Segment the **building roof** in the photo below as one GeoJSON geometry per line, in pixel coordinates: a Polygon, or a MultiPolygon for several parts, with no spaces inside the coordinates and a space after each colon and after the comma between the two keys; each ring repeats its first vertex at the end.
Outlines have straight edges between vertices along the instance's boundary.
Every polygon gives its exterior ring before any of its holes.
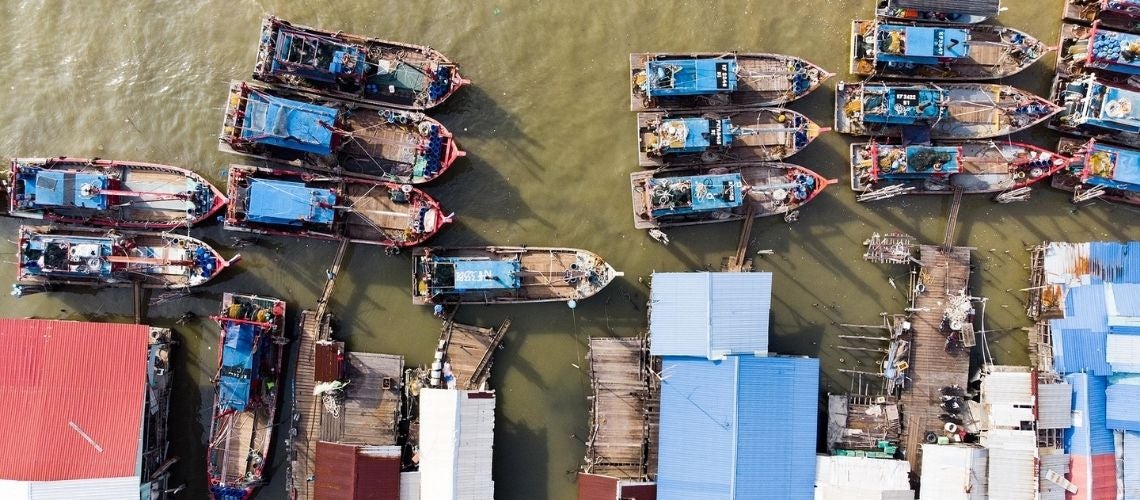
{"type": "Polygon", "coordinates": [[[766,354],[768,350],[769,319],[771,303],[772,273],[752,273],[703,272],[699,273],[653,273],[650,299],[650,346],[652,356],[688,356],[712,359],[731,354],[766,354]]]}
{"type": "Polygon", "coordinates": [[[329,500],[399,500],[400,490],[401,448],[397,446],[361,446],[320,441],[317,445],[314,492],[316,497],[329,500]]]}
{"type": "Polygon", "coordinates": [[[13,481],[0,479],[0,498],[7,500],[48,500],[71,499],[96,500],[122,500],[126,498],[138,498],[140,490],[140,477],[129,476],[72,480],[44,481],[13,481]]]}
{"type": "Polygon", "coordinates": [[[1131,373],[1140,373],[1140,335],[1128,334],[1111,334],[1106,334],[1106,360],[1114,373],[1126,372],[1131,373]]]}
{"type": "Polygon", "coordinates": [[[1053,369],[1057,372],[1062,374],[1080,372],[1087,372],[1099,376],[1106,376],[1112,374],[1112,368],[1107,359],[1107,333],[1101,332],[1096,332],[1086,329],[1052,329],[1052,337],[1053,343],[1052,347],[1054,364],[1053,369]]]}
{"type": "Polygon", "coordinates": [[[1069,428],[1072,423],[1072,387],[1067,383],[1040,384],[1037,387],[1037,407],[1038,421],[1037,425],[1039,429],[1060,429],[1069,428]]]}
{"type": "Polygon", "coordinates": [[[420,471],[413,471],[411,472],[402,472],[400,475],[400,500],[421,500],[420,491],[420,471]]]}
{"type": "Polygon", "coordinates": [[[1028,368],[996,366],[982,380],[982,401],[988,410],[990,428],[1021,428],[1022,422],[1032,422],[1036,420],[1033,409],[1036,401],[1033,394],[1034,376],[1028,368]]]}
{"type": "Polygon", "coordinates": [[[1113,383],[1108,386],[1105,392],[1106,402],[1106,424],[1109,429],[1135,431],[1140,431],[1140,404],[1136,403],[1140,400],[1140,377],[1134,376],[1120,378],[1113,377],[1113,383]]]}
{"type": "Polygon", "coordinates": [[[52,481],[99,478],[133,478],[131,493],[137,498],[139,485],[139,454],[147,373],[149,326],[135,325],[23,319],[0,319],[0,408],[9,409],[0,418],[0,479],[23,481],[52,481]]]}
{"type": "Polygon", "coordinates": [[[1140,433],[1133,431],[1128,431],[1123,433],[1122,445],[1123,451],[1123,468],[1122,473],[1124,498],[1140,498],[1140,433]]]}
{"type": "Polygon", "coordinates": [[[492,461],[495,395],[494,391],[473,391],[424,388],[420,390],[420,468],[421,480],[420,487],[422,498],[440,499],[493,498],[492,461]]]}
{"type": "Polygon", "coordinates": [[[983,500],[987,498],[987,449],[976,446],[923,444],[921,451],[922,455],[921,476],[921,500],[956,500],[960,499],[983,500]]]}
{"type": "Polygon", "coordinates": [[[662,500],[697,498],[811,498],[814,485],[819,366],[818,359],[782,357],[730,356],[724,360],[677,357],[663,358],[659,433],[658,498],[662,500]]]}
{"type": "Polygon", "coordinates": [[[890,7],[915,9],[923,11],[945,13],[954,13],[992,17],[999,13],[999,0],[891,0],[890,7]]]}
{"type": "Polygon", "coordinates": [[[1065,454],[1054,448],[1043,448],[1040,451],[1045,454],[1040,455],[1039,479],[1039,500],[1066,500],[1067,490],[1059,484],[1047,479],[1048,472],[1052,471],[1063,477],[1069,473],[1070,469],[1069,467],[1070,459],[1069,455],[1065,454]]]}
{"type": "Polygon", "coordinates": [[[1124,242],[1102,242],[1080,243],[1050,242],[1046,246],[1043,264],[1046,282],[1074,287],[1102,282],[1123,283],[1140,283],[1140,241],[1124,242]]]}
{"type": "Polygon", "coordinates": [[[1065,450],[1073,456],[1085,456],[1105,454],[1112,454],[1114,450],[1113,433],[1107,428],[1106,417],[1106,396],[1107,378],[1083,373],[1075,373],[1065,376],[1066,381],[1073,387],[1073,402],[1072,427],[1065,431],[1065,450]]]}
{"type": "Polygon", "coordinates": [[[902,498],[913,500],[915,495],[914,491],[910,489],[909,476],[909,463],[905,461],[848,456],[831,456],[819,455],[817,459],[815,489],[815,500],[880,500],[902,498]]]}
{"type": "Polygon", "coordinates": [[[1116,458],[1112,452],[1090,456],[1076,455],[1071,455],[1071,470],[1069,478],[1070,482],[1077,486],[1079,495],[1068,497],[1074,499],[1103,500],[1115,500],[1117,496],[1116,458]]]}
{"type": "Polygon", "coordinates": [[[988,495],[994,499],[1021,500],[1035,500],[1038,489],[1037,478],[1037,463],[1038,453],[1036,432],[1031,430],[996,429],[986,432],[984,443],[988,450],[988,495]]]}

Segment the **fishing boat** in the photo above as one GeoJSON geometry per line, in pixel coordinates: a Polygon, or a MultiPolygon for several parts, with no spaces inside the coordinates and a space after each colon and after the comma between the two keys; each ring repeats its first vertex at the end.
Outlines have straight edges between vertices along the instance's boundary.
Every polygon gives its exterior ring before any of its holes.
{"type": "Polygon", "coordinates": [[[635,228],[642,229],[712,223],[787,214],[796,210],[816,197],[825,187],[839,181],[827,179],[809,169],[793,164],[772,162],[728,165],[718,165],[714,167],[686,167],[634,172],[630,176],[635,228]]]}
{"type": "Polygon", "coordinates": [[[616,271],[599,256],[589,251],[570,248],[524,247],[469,247],[447,248],[415,247],[413,251],[414,269],[413,304],[460,304],[465,303],[488,304],[562,301],[575,308],[577,301],[595,295],[621,273],[616,271]]]}
{"type": "Polygon", "coordinates": [[[876,15],[881,18],[888,18],[894,20],[901,20],[953,24],[977,24],[997,15],[1001,10],[998,0],[879,0],[877,4],[876,15]]]}
{"type": "Polygon", "coordinates": [[[1066,0],[1063,15],[1065,20],[1084,23],[1100,22],[1102,26],[1128,31],[1140,31],[1140,0],[1066,0]]]}
{"type": "Polygon", "coordinates": [[[226,203],[226,199],[219,190],[194,172],[177,167],[147,163],[81,158],[55,157],[51,158],[15,158],[10,161],[8,211],[11,216],[45,220],[53,223],[78,224],[118,228],[169,229],[192,225],[210,217],[226,203]]]}
{"type": "Polygon", "coordinates": [[[333,240],[347,239],[353,242],[395,247],[413,246],[424,242],[452,219],[452,215],[445,215],[435,199],[411,185],[357,178],[328,176],[282,169],[234,165],[228,170],[228,192],[232,201],[227,209],[224,227],[229,230],[333,240]]]}
{"type": "Polygon", "coordinates": [[[442,175],[456,159],[465,155],[457,146],[451,134],[442,124],[419,112],[358,106],[334,99],[254,83],[235,81],[230,86],[219,147],[222,151],[281,162],[310,169],[412,184],[428,182],[442,175]]]}
{"type": "Polygon", "coordinates": [[[211,497],[216,500],[245,500],[265,481],[265,467],[269,461],[274,428],[278,423],[276,417],[281,385],[284,379],[283,366],[285,344],[289,342],[285,330],[286,302],[274,298],[227,293],[223,297],[220,313],[212,317],[220,325],[219,354],[219,368],[215,379],[215,391],[207,453],[207,468],[211,497]]]}
{"type": "Polygon", "coordinates": [[[131,286],[134,282],[148,288],[185,288],[204,284],[240,259],[240,255],[227,260],[207,244],[192,237],[171,233],[142,233],[73,228],[59,228],[43,226],[21,226],[19,230],[18,282],[22,285],[41,285],[62,284],[92,286],[131,286]]]}
{"type": "MultiPolygon", "coordinates": [[[[965,194],[996,193],[1014,190],[1032,185],[1067,167],[1070,160],[1062,155],[1031,145],[1005,141],[966,141],[942,143],[931,145],[893,145],[876,142],[852,144],[850,150],[851,174],[851,188],[858,193],[864,194],[878,192],[904,194],[953,194],[955,190],[962,190],[965,194]]],[[[884,197],[868,196],[861,200],[881,199],[884,197]]]]}
{"type": "Polygon", "coordinates": [[[1095,22],[1092,26],[1073,24],[1063,24],[1061,31],[1061,46],[1056,69],[1058,74],[1064,76],[1074,76],[1095,72],[1102,80],[1129,83],[1135,86],[1140,80],[1140,35],[1105,29],[1095,22]]]}
{"type": "Polygon", "coordinates": [[[631,89],[631,111],[674,109],[781,105],[805,96],[833,75],[820,67],[800,58],[781,54],[755,53],[634,53],[630,55],[631,89]]]}
{"type": "Polygon", "coordinates": [[[1006,85],[970,83],[925,84],[921,83],[839,82],[836,92],[835,122],[837,131],[848,134],[887,137],[899,137],[905,135],[913,142],[926,142],[930,139],[938,140],[987,138],[1007,135],[1030,127],[1059,112],[1061,107],[1031,93],[1006,85]]]}
{"type": "Polygon", "coordinates": [[[1073,193],[1073,202],[1078,203],[1098,198],[1111,201],[1140,205],[1140,150],[1106,145],[1093,140],[1081,140],[1067,137],[1059,140],[1058,151],[1073,157],[1070,165],[1053,176],[1052,187],[1073,193]]]}
{"type": "Polygon", "coordinates": [[[653,167],[721,162],[776,161],[786,158],[802,150],[821,133],[830,129],[821,127],[802,114],[789,109],[779,108],[756,108],[733,111],[697,113],[646,112],[638,114],[639,164],[644,167],[653,167]]]}
{"type": "Polygon", "coordinates": [[[850,73],[870,77],[912,79],[925,81],[938,80],[982,80],[1008,77],[1026,68],[1050,50],[1036,38],[1017,30],[1001,26],[983,25],[941,26],[902,21],[874,20],[855,20],[852,26],[851,40],[852,46],[850,73]]]}
{"type": "Polygon", "coordinates": [[[463,86],[470,83],[459,74],[458,66],[438,51],[430,47],[324,30],[293,24],[269,15],[262,23],[253,79],[272,84],[313,91],[346,100],[407,110],[423,110],[439,105],[463,86]]]}
{"type": "Polygon", "coordinates": [[[1134,147],[1140,147],[1140,93],[1120,85],[1102,82],[1093,74],[1075,77],[1058,76],[1055,80],[1053,93],[1055,101],[1064,107],[1049,123],[1049,127],[1059,131],[1134,147]]]}

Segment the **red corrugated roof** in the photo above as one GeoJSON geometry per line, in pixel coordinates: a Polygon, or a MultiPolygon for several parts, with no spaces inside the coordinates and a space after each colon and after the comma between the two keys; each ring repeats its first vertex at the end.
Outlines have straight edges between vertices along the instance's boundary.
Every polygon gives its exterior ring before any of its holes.
{"type": "Polygon", "coordinates": [[[399,447],[383,447],[375,453],[371,453],[361,446],[320,441],[317,446],[315,484],[315,497],[324,500],[398,500],[400,489],[400,462],[399,447]]]}
{"type": "Polygon", "coordinates": [[[1076,455],[1071,455],[1071,471],[1068,479],[1079,487],[1076,494],[1066,493],[1066,498],[1070,500],[1115,500],[1117,491],[1116,482],[1115,455],[1110,453],[1090,456],[1076,455]]]}
{"type": "Polygon", "coordinates": [[[612,477],[594,474],[580,473],[577,474],[578,492],[578,500],[617,500],[618,479],[612,477]]]}
{"type": "Polygon", "coordinates": [[[145,393],[149,326],[137,325],[18,319],[0,319],[0,431],[0,478],[24,481],[44,481],[135,476],[145,393]]]}

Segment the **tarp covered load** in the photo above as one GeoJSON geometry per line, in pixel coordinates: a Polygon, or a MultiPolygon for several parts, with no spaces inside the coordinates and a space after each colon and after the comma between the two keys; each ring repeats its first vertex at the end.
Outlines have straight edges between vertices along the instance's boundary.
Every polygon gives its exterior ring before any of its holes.
{"type": "Polygon", "coordinates": [[[218,400],[219,410],[225,410],[244,411],[246,406],[249,402],[251,381],[257,372],[257,359],[254,343],[256,338],[254,324],[230,322],[226,324],[221,367],[219,375],[219,389],[218,400]]]}
{"type": "Polygon", "coordinates": [[[737,89],[737,62],[733,59],[705,59],[686,59],[652,60],[646,63],[646,94],[651,97],[664,96],[681,96],[713,94],[719,92],[730,92],[737,89]]]}
{"type": "Polygon", "coordinates": [[[889,0],[888,7],[913,9],[926,12],[931,12],[976,15],[990,17],[997,15],[1000,11],[999,0],[889,0]]]}
{"type": "Polygon", "coordinates": [[[944,103],[948,97],[949,91],[921,88],[891,88],[867,85],[863,89],[863,106],[864,120],[873,123],[896,124],[907,125],[925,121],[930,122],[946,117],[946,107],[944,103]]]}
{"type": "Polygon", "coordinates": [[[242,138],[251,142],[322,155],[331,154],[333,135],[332,128],[336,122],[338,112],[332,108],[275,97],[258,92],[250,92],[247,98],[241,134],[242,138]]]}
{"type": "Polygon", "coordinates": [[[1129,191],[1140,191],[1140,152],[1131,149],[1121,148],[1095,143],[1086,153],[1084,164],[1084,169],[1081,174],[1084,181],[1089,184],[1098,185],[1129,191]]]}
{"type": "Polygon", "coordinates": [[[246,217],[248,221],[270,224],[299,226],[305,223],[318,224],[330,224],[334,221],[336,197],[332,190],[306,187],[303,183],[269,179],[256,179],[251,179],[249,190],[249,204],[246,217]]]}
{"type": "Polygon", "coordinates": [[[105,175],[90,173],[82,173],[62,171],[36,170],[35,178],[24,178],[24,192],[33,194],[34,205],[43,206],[72,207],[97,209],[102,210],[108,207],[107,197],[97,193],[100,190],[109,188],[109,181],[105,175]]]}
{"type": "Polygon", "coordinates": [[[881,24],[877,36],[877,60],[887,62],[937,64],[947,59],[966,58],[969,54],[968,32],[963,29],[940,27],[910,26],[881,24]]]}
{"type": "Polygon", "coordinates": [[[1096,28],[1088,42],[1087,53],[1084,63],[1086,67],[1133,75],[1140,74],[1140,36],[1121,32],[1112,31],[1096,28]]]}
{"type": "Polygon", "coordinates": [[[722,174],[720,175],[704,175],[651,179],[647,186],[653,217],[714,211],[740,207],[743,203],[743,177],[739,174],[722,174]]]}
{"type": "Polygon", "coordinates": [[[306,77],[331,83],[335,82],[338,77],[359,81],[363,79],[366,68],[366,55],[360,48],[340,43],[331,38],[314,36],[310,34],[301,34],[286,27],[282,27],[277,39],[276,47],[277,51],[271,65],[270,71],[275,74],[288,73],[298,74],[306,77]]]}

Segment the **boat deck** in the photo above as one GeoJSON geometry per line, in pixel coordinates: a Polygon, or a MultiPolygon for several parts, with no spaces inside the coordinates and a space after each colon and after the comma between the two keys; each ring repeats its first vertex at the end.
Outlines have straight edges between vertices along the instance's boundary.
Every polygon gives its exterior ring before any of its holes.
{"type": "Polygon", "coordinates": [[[444,324],[441,334],[441,343],[445,344],[443,356],[443,360],[449,363],[451,371],[455,379],[457,389],[475,390],[480,388],[489,378],[494,353],[502,341],[511,324],[508,318],[498,327],[493,329],[455,323],[450,321],[444,324]]]}
{"type": "Polygon", "coordinates": [[[590,376],[593,388],[590,432],[587,442],[585,472],[626,479],[641,480],[647,475],[650,462],[657,462],[646,452],[656,447],[650,446],[651,405],[654,395],[649,384],[648,353],[644,338],[591,338],[589,350],[590,376]]]}
{"type": "Polygon", "coordinates": [[[389,190],[384,186],[353,183],[348,183],[345,187],[345,197],[351,209],[346,211],[345,222],[345,231],[348,238],[373,240],[381,238],[397,241],[407,240],[406,234],[411,227],[413,205],[395,203],[388,194],[389,190]]]}
{"type": "Polygon", "coordinates": [[[348,382],[343,402],[335,414],[328,411],[319,400],[314,404],[320,408],[320,440],[348,444],[379,445],[396,445],[396,426],[399,420],[402,389],[400,382],[403,376],[404,360],[402,356],[382,354],[349,353],[346,358],[346,372],[345,377],[348,382]]]}
{"type": "Polygon", "coordinates": [[[411,126],[391,124],[376,111],[369,109],[359,109],[349,120],[351,128],[351,138],[346,139],[344,153],[352,157],[369,159],[378,166],[388,167],[392,163],[408,165],[409,173],[411,164],[415,163],[420,136],[411,126]]]}
{"type": "Polygon", "coordinates": [[[251,412],[234,413],[227,417],[222,425],[228,426],[225,437],[224,455],[225,459],[222,465],[222,476],[227,483],[243,483],[258,464],[255,460],[251,460],[251,454],[258,453],[263,449],[262,445],[268,430],[264,411],[259,409],[251,412]]]}

